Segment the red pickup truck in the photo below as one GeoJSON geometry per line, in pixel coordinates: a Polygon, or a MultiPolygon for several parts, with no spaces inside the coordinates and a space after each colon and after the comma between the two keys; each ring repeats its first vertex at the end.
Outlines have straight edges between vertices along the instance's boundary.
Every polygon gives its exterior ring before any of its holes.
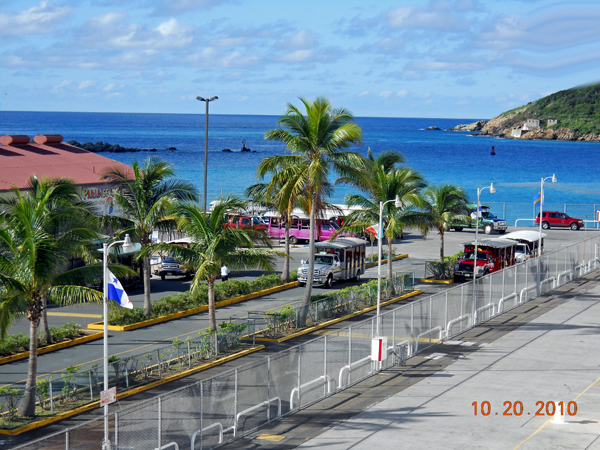
{"type": "Polygon", "coordinates": [[[229,220],[225,225],[226,227],[237,228],[252,228],[255,230],[261,230],[265,231],[268,229],[267,225],[262,222],[256,217],[244,216],[232,216],[229,220]]]}
{"type": "MultiPolygon", "coordinates": [[[[480,277],[515,264],[516,247],[519,242],[509,239],[486,239],[478,241],[477,261],[477,265],[476,277],[480,277]]],[[[464,243],[464,256],[455,264],[454,273],[454,281],[461,281],[467,278],[473,278],[475,254],[475,242],[464,243]]]]}

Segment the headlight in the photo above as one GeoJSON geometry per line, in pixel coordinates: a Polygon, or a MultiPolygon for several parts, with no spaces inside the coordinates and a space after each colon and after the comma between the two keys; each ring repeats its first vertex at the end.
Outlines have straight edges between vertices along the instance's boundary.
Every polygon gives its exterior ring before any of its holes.
{"type": "Polygon", "coordinates": [[[322,269],[317,272],[321,275],[325,275],[327,273],[327,269],[322,269]]]}

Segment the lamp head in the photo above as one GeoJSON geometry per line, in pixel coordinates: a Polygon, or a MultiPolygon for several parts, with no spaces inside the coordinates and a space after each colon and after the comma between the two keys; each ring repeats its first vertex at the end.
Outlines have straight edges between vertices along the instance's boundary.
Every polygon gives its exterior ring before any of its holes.
{"type": "Polygon", "coordinates": [[[213,97],[209,99],[209,101],[213,101],[219,98],[217,97],[219,96],[213,96],[213,97]]]}
{"type": "Polygon", "coordinates": [[[557,179],[554,173],[551,180],[553,183],[557,182],[557,179]]]}
{"type": "Polygon", "coordinates": [[[398,209],[399,208],[402,206],[402,202],[399,195],[396,195],[395,200],[395,205],[398,209]]]}
{"type": "Polygon", "coordinates": [[[122,245],[122,250],[124,253],[128,253],[132,252],[134,247],[129,235],[130,234],[126,234],[124,241],[124,242],[122,245]]]}
{"type": "Polygon", "coordinates": [[[200,96],[195,97],[198,99],[196,100],[202,101],[206,101],[206,99],[200,96]]]}
{"type": "Polygon", "coordinates": [[[496,194],[496,188],[495,188],[493,183],[491,183],[490,186],[490,193],[494,194],[495,192],[496,194]]]}

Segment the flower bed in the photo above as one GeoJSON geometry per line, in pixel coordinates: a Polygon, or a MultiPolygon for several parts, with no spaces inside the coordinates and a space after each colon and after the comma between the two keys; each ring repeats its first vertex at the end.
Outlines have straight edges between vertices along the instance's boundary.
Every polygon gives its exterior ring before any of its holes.
{"type": "MultiPolygon", "coordinates": [[[[4,340],[0,340],[0,357],[9,356],[15,354],[29,351],[29,337],[19,333],[17,334],[7,336],[4,340]]],[[[81,326],[73,322],[69,322],[59,327],[50,327],[50,331],[52,343],[58,343],[78,338],[86,335],[86,333],[81,326]]],[[[43,331],[38,331],[38,350],[46,346],[47,345],[41,341],[44,335],[43,331]]]]}

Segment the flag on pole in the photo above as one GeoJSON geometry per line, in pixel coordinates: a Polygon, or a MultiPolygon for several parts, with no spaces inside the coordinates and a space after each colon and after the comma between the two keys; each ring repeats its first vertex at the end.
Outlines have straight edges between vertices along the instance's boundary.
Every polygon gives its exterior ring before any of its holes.
{"type": "Polygon", "coordinates": [[[540,192],[534,198],[533,197],[532,204],[536,205],[535,204],[543,200],[542,197],[541,192],[540,192]]]}
{"type": "Polygon", "coordinates": [[[111,300],[116,302],[119,306],[130,309],[133,309],[133,305],[129,299],[120,282],[114,274],[107,268],[108,284],[107,300],[111,300]]]}
{"type": "Polygon", "coordinates": [[[379,239],[380,232],[379,231],[379,224],[375,224],[371,226],[370,226],[365,229],[366,232],[371,234],[375,236],[375,238],[379,239]]]}

